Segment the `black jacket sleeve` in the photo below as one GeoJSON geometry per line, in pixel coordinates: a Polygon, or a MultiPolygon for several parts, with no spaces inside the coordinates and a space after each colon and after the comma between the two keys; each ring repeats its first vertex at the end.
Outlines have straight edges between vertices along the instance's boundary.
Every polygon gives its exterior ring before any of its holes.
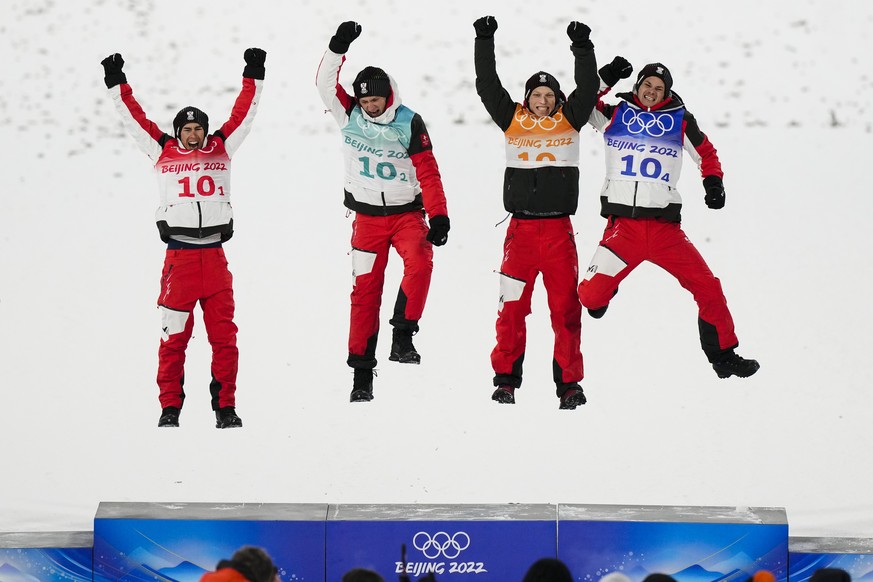
{"type": "Polygon", "coordinates": [[[578,131],[586,124],[593,109],[597,103],[597,96],[600,86],[594,50],[590,47],[570,47],[575,59],[574,68],[574,78],[576,87],[569,97],[563,109],[568,122],[578,131]]]}
{"type": "Polygon", "coordinates": [[[516,104],[502,85],[496,71],[496,63],[494,45],[494,38],[475,39],[474,58],[476,77],[476,90],[486,109],[493,120],[504,132],[509,128],[516,108],[516,104]]]}

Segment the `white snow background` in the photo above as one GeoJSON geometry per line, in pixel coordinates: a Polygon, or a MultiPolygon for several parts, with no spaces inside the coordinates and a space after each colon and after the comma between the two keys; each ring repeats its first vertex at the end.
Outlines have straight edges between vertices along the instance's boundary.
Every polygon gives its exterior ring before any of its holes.
{"type": "MultiPolygon", "coordinates": [[[[0,531],[90,530],[99,501],[334,503],[512,503],[759,506],[785,507],[792,536],[873,537],[873,499],[870,259],[871,39],[873,3],[842,0],[695,2],[672,0],[541,4],[509,0],[423,2],[387,0],[211,1],[5,0],[0,7],[0,198],[0,452],[0,531]],[[499,269],[504,234],[502,137],[474,93],[472,21],[484,14],[496,15],[498,71],[516,101],[529,74],[546,68],[572,90],[572,63],[565,25],[578,18],[590,25],[600,65],[621,53],[639,67],[656,59],[671,67],[678,91],[718,149],[725,172],[728,205],[720,212],[706,209],[699,175],[687,156],[682,181],[684,229],[723,284],[741,342],[739,354],[760,360],[762,369],[750,379],[718,380],[699,349],[695,305],[690,295],[658,267],[643,265],[624,283],[604,320],[583,316],[586,407],[560,412],[551,379],[552,336],[542,283],[538,281],[525,358],[525,382],[513,407],[490,401],[499,269]],[[240,85],[244,50],[252,45],[268,50],[266,83],[255,127],[234,159],[235,237],[225,246],[235,281],[240,357],[238,408],[245,428],[218,432],[209,405],[209,351],[199,309],[186,369],[186,402],[179,429],[159,430],[156,376],[159,316],[155,306],[164,251],[152,219],[158,200],[151,164],[124,132],[105,90],[100,59],[117,50],[143,109],[167,131],[177,109],[192,103],[209,113],[213,129],[225,120],[240,85]],[[352,45],[341,80],[347,85],[364,65],[381,65],[397,79],[404,102],[423,116],[429,128],[446,189],[452,224],[448,245],[436,249],[432,288],[416,344],[423,357],[419,367],[388,362],[390,310],[400,278],[400,260],[392,253],[385,290],[374,402],[348,404],[352,375],[345,364],[351,275],[349,248],[351,221],[342,205],[341,140],[314,87],[315,70],[337,24],[350,18],[363,24],[363,36],[352,45]]],[[[589,128],[583,131],[581,201],[574,222],[582,271],[602,234],[598,196],[603,177],[602,138],[589,128]]]]}

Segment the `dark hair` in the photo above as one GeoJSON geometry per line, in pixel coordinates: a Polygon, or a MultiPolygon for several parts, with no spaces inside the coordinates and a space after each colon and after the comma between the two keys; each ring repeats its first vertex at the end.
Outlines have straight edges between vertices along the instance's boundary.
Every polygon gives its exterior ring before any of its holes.
{"type": "Polygon", "coordinates": [[[230,565],[247,579],[251,582],[271,582],[275,577],[277,570],[271,558],[263,549],[252,546],[245,546],[236,551],[230,561],[230,565]]]}
{"type": "Polygon", "coordinates": [[[810,582],[851,582],[851,577],[847,571],[837,568],[820,568],[814,572],[810,578],[810,582]]]}
{"type": "Polygon", "coordinates": [[[567,566],[560,560],[553,558],[542,558],[532,564],[523,578],[523,582],[573,582],[573,578],[567,566]]]}
{"type": "Polygon", "coordinates": [[[355,568],[350,570],[343,575],[341,582],[385,582],[381,575],[374,571],[362,568],[355,568]]]}

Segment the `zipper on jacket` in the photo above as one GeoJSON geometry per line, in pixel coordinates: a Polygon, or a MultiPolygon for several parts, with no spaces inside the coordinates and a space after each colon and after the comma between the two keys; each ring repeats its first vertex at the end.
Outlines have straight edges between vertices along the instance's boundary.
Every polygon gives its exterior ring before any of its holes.
{"type": "Polygon", "coordinates": [[[639,182],[634,182],[634,189],[633,204],[631,216],[633,218],[637,218],[637,212],[638,208],[637,203],[637,193],[639,182]]]}
{"type": "Polygon", "coordinates": [[[202,211],[201,204],[198,200],[196,203],[197,204],[198,212],[198,238],[203,238],[202,229],[202,211]]]}

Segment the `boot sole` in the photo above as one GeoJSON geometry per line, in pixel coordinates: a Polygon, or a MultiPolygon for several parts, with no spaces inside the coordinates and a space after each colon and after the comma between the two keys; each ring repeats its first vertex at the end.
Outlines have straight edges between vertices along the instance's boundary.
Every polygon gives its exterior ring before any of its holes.
{"type": "Polygon", "coordinates": [[[745,378],[749,377],[753,375],[760,369],[760,365],[751,371],[747,373],[739,373],[731,371],[720,370],[713,366],[713,368],[716,372],[718,377],[722,379],[728,378],[732,376],[736,376],[741,378],[745,378]]]}
{"type": "Polygon", "coordinates": [[[575,410],[579,406],[583,405],[587,403],[587,398],[582,394],[578,394],[568,398],[566,401],[562,401],[560,405],[559,404],[559,409],[566,410],[575,410]]]}
{"type": "Polygon", "coordinates": [[[392,355],[388,357],[390,362],[391,361],[407,364],[416,364],[416,365],[420,364],[420,358],[399,357],[392,355]]]}
{"type": "Polygon", "coordinates": [[[514,395],[502,389],[497,389],[492,395],[492,400],[498,403],[503,404],[515,404],[515,400],[514,395]]]}

